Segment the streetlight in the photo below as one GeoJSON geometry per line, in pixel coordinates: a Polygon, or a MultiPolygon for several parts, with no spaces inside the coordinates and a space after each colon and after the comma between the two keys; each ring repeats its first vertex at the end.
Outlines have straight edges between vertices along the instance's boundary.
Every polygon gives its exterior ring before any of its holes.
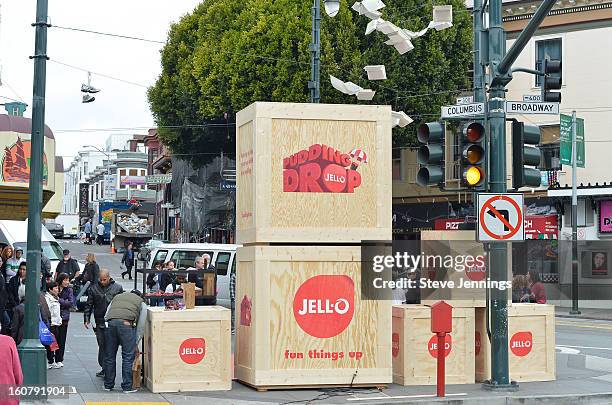
{"type": "MultiPolygon", "coordinates": [[[[320,10],[320,0],[313,0],[312,13],[312,41],[310,45],[311,57],[311,79],[308,83],[308,87],[310,91],[310,103],[320,103],[320,55],[320,23],[321,19],[320,10]]],[[[338,13],[340,6],[340,0],[323,0],[325,9],[328,16],[333,17],[338,13]]]]}

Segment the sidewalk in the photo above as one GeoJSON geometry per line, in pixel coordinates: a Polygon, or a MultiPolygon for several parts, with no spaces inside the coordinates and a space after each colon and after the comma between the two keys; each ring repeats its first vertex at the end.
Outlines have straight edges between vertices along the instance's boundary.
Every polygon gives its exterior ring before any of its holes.
{"type": "MultiPolygon", "coordinates": [[[[145,401],[149,403],[180,405],[190,405],[204,403],[219,405],[305,403],[322,404],[407,404],[445,403],[475,405],[540,404],[612,404],[612,359],[597,358],[599,366],[589,370],[588,364],[596,364],[591,361],[585,361],[584,355],[557,353],[557,380],[552,382],[521,383],[519,391],[511,393],[490,392],[483,390],[481,384],[448,386],[446,399],[435,399],[435,386],[404,387],[392,384],[384,391],[364,389],[326,391],[317,389],[258,392],[235,381],[230,392],[210,392],[175,394],[152,394],[144,388],[134,394],[124,394],[120,391],[104,392],[102,379],[94,376],[98,370],[96,341],[93,332],[83,329],[81,313],[73,313],[69,329],[68,345],[63,369],[48,371],[48,385],[70,385],[76,387],[77,392],[68,399],[57,399],[46,402],[55,405],[83,405],[89,402],[106,403],[118,403],[145,401]]],[[[120,359],[118,363],[117,390],[120,382],[120,359]]]]}
{"type": "Polygon", "coordinates": [[[605,320],[612,321],[612,309],[600,309],[578,308],[581,314],[575,315],[570,314],[571,308],[567,307],[561,307],[557,306],[555,309],[555,313],[556,317],[569,318],[575,318],[597,320],[605,320]]]}

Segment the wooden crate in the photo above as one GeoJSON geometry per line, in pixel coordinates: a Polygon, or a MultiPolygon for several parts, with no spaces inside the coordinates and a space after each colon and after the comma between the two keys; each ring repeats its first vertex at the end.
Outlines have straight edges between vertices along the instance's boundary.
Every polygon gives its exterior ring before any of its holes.
{"type": "MultiPolygon", "coordinates": [[[[509,369],[509,375],[511,379],[519,382],[542,381],[551,381],[556,379],[555,323],[554,306],[545,304],[517,303],[508,308],[509,369]]],[[[476,308],[475,352],[476,356],[476,381],[482,382],[490,378],[490,346],[486,329],[486,317],[485,308],[476,308]]]]}
{"type": "MultiPolygon", "coordinates": [[[[437,345],[437,336],[431,332],[431,308],[423,305],[394,305],[392,309],[392,346],[393,382],[404,386],[415,385],[436,385],[437,353],[435,349],[437,345]]],[[[446,358],[446,384],[471,384],[475,383],[474,374],[474,308],[453,308],[453,323],[450,344],[450,350],[446,358]]]]}
{"type": "Polygon", "coordinates": [[[231,353],[230,310],[217,306],[206,306],[187,310],[175,311],[166,311],[161,307],[149,307],[145,333],[145,385],[153,393],[166,392],[231,390],[231,353]]]}
{"type": "Polygon", "coordinates": [[[389,106],[304,104],[256,102],[238,113],[237,118],[237,243],[244,244],[275,242],[319,243],[324,242],[359,242],[363,240],[390,240],[392,232],[391,195],[391,110],[389,106]],[[314,179],[320,170],[320,178],[330,175],[331,181],[314,186],[307,178],[314,179]],[[354,149],[363,151],[367,156],[367,163],[349,156],[354,149]],[[334,151],[338,151],[338,162],[331,163],[320,156],[336,156],[334,151]],[[307,152],[312,145],[324,145],[317,160],[318,148],[314,146],[310,157],[307,152]],[[301,156],[299,161],[294,160],[300,167],[291,165],[291,156],[301,156]],[[348,185],[356,184],[358,177],[361,183],[356,188],[348,185]],[[296,182],[300,172],[305,180],[296,182]],[[301,184],[296,191],[291,191],[296,184],[301,184]],[[314,192],[314,187],[320,187],[321,191],[314,192]],[[285,161],[292,167],[285,169],[285,161]]]}
{"type": "Polygon", "coordinates": [[[250,246],[237,249],[237,295],[235,373],[236,378],[251,386],[262,389],[333,386],[381,386],[392,382],[391,367],[390,332],[391,310],[389,301],[366,301],[361,299],[360,272],[360,246],[250,246]],[[304,299],[308,310],[304,313],[304,299]]]}
{"type": "MultiPolygon", "coordinates": [[[[486,282],[486,267],[478,266],[465,267],[464,271],[458,271],[441,268],[436,262],[435,265],[422,267],[421,276],[434,280],[443,281],[454,281],[455,288],[421,289],[422,304],[430,305],[440,300],[444,300],[454,307],[486,307],[486,288],[456,288],[461,284],[467,282],[486,282]]],[[[421,251],[429,255],[470,255],[474,257],[484,255],[483,244],[475,240],[475,231],[465,230],[467,231],[422,231],[421,236],[421,251]]],[[[508,280],[511,284],[512,276],[512,260],[511,249],[508,249],[508,280]]],[[[506,290],[511,301],[511,286],[506,290]]]]}

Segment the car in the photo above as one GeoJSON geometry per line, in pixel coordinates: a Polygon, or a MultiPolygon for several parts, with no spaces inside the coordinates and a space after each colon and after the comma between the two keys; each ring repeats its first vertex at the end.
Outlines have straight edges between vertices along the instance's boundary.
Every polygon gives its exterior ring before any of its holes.
{"type": "Polygon", "coordinates": [[[236,249],[242,245],[228,244],[190,243],[184,243],[180,244],[163,244],[157,247],[151,252],[147,268],[152,269],[155,263],[159,261],[166,263],[171,260],[174,261],[176,269],[186,269],[194,266],[195,258],[201,256],[205,253],[209,254],[211,258],[211,263],[215,266],[217,273],[217,304],[225,307],[230,308],[231,304],[229,288],[230,273],[235,272],[235,263],[236,249]]]}
{"type": "Polygon", "coordinates": [[[45,222],[44,226],[45,226],[50,233],[56,238],[60,239],[64,238],[64,226],[61,224],[54,222],[45,222]]]}
{"type": "MultiPolygon", "coordinates": [[[[0,220],[0,247],[10,246],[14,249],[21,248],[26,255],[27,251],[27,233],[28,221],[0,220]]],[[[51,272],[54,276],[58,264],[63,258],[63,248],[45,226],[41,225],[41,243],[42,253],[49,258],[51,265],[51,272]]],[[[84,269],[84,264],[78,263],[82,272],[84,269]]]]}

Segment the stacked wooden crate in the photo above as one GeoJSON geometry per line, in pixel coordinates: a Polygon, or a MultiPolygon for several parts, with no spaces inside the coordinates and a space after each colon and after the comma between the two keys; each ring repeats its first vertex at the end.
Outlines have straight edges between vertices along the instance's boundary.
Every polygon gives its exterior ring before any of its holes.
{"type": "Polygon", "coordinates": [[[380,106],[269,103],[256,103],[237,114],[237,242],[243,245],[237,252],[237,330],[235,375],[240,381],[260,389],[293,387],[383,385],[391,382],[391,310],[389,301],[361,300],[361,240],[391,240],[391,108],[380,106]]]}

